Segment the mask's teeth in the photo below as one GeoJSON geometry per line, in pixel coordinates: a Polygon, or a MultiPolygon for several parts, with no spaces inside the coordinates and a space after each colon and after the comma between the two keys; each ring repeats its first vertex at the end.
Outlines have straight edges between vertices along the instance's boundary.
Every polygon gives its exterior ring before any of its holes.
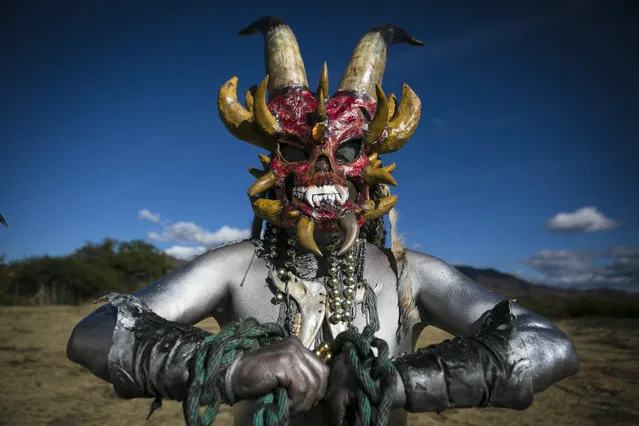
{"type": "Polygon", "coordinates": [[[314,199],[313,201],[314,196],[317,191],[317,187],[315,186],[311,186],[306,188],[305,196],[306,202],[311,206],[315,205],[314,204],[314,199]]]}
{"type": "Polygon", "coordinates": [[[336,185],[335,187],[339,194],[339,203],[343,205],[348,199],[348,188],[345,186],[340,185],[336,185]]]}
{"type": "Polygon", "coordinates": [[[293,195],[297,198],[302,200],[304,199],[305,187],[299,186],[298,187],[294,187],[293,191],[293,195]]]}

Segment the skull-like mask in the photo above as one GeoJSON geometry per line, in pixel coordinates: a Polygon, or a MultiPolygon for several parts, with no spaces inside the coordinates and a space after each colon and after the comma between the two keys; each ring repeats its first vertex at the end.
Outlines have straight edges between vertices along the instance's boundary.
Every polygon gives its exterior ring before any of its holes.
{"type": "Polygon", "coordinates": [[[250,170],[258,178],[248,191],[256,215],[280,228],[296,228],[300,243],[319,256],[321,252],[314,239],[315,230],[345,233],[338,256],[350,249],[358,236],[360,227],[366,222],[380,217],[389,212],[396,202],[396,196],[371,199],[370,186],[376,184],[397,185],[391,174],[394,164],[382,168],[378,155],[396,151],[402,147],[415,131],[419,120],[421,104],[419,99],[408,86],[404,85],[401,103],[397,104],[394,94],[387,98],[380,87],[385,66],[387,45],[400,42],[421,45],[418,41],[401,29],[391,25],[377,27],[367,32],[357,45],[336,92],[328,97],[328,71],[325,63],[316,93],[309,91],[305,70],[296,40],[290,28],[277,18],[264,16],[239,34],[261,33],[265,36],[266,77],[259,86],[246,93],[246,109],[237,100],[237,77],[225,83],[219,91],[218,106],[221,118],[228,130],[238,138],[268,150],[272,153],[270,157],[259,155],[265,170],[250,170]],[[275,196],[271,198],[263,197],[270,189],[275,196]]]}

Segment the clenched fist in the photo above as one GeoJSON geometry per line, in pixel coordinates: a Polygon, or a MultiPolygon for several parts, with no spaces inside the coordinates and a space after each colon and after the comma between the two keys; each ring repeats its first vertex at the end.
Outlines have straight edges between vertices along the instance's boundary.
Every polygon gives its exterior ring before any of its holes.
{"type": "Polygon", "coordinates": [[[258,398],[267,394],[280,387],[286,388],[291,404],[291,415],[307,411],[323,399],[327,388],[329,369],[314,353],[305,348],[299,339],[295,337],[290,337],[281,342],[244,353],[233,371],[230,378],[232,391],[236,398],[241,399],[258,398]]]}

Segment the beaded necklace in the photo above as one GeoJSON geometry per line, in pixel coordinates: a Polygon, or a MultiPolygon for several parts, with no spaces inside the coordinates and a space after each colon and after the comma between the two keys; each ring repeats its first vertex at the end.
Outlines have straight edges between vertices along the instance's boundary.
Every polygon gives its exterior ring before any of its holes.
{"type": "MultiPolygon", "coordinates": [[[[353,249],[341,256],[337,256],[340,240],[335,236],[326,247],[328,254],[326,258],[326,270],[323,275],[317,258],[311,253],[298,254],[296,237],[290,236],[285,236],[283,230],[268,223],[257,255],[265,259],[268,267],[275,269],[278,276],[286,284],[284,292],[277,291],[276,296],[276,302],[285,304],[286,308],[285,325],[290,334],[295,334],[296,328],[295,320],[296,304],[291,300],[288,290],[289,272],[301,278],[315,279],[320,278],[328,290],[328,303],[331,312],[329,320],[332,324],[344,323],[348,329],[352,328],[356,312],[355,305],[356,288],[367,288],[368,285],[364,277],[364,266],[366,255],[366,241],[362,238],[358,239],[353,249]]],[[[330,359],[330,349],[328,343],[321,343],[315,353],[324,360],[330,359]]]]}

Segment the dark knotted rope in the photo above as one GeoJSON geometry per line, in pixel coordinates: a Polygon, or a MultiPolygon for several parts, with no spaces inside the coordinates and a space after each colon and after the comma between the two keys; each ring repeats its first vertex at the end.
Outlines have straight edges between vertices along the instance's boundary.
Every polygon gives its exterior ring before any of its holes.
{"type": "MultiPolygon", "coordinates": [[[[272,323],[261,324],[251,318],[225,327],[219,334],[208,337],[200,345],[195,353],[194,376],[183,404],[184,417],[188,426],[210,426],[217,416],[222,399],[222,393],[219,383],[219,377],[222,371],[232,363],[239,351],[249,350],[257,345],[264,346],[284,340],[288,335],[283,327],[272,323]],[[204,413],[200,416],[200,406],[207,406],[204,413]]],[[[391,407],[394,395],[395,385],[394,367],[390,361],[388,345],[384,341],[373,336],[375,331],[372,326],[366,326],[361,334],[354,328],[340,334],[333,343],[332,349],[334,356],[343,353],[353,369],[361,387],[356,393],[358,426],[385,426],[389,424],[391,407]],[[378,357],[373,353],[372,347],[377,347],[378,357]],[[373,417],[373,407],[377,407],[377,413],[373,417]]],[[[253,418],[253,426],[287,426],[289,422],[289,400],[285,389],[281,388],[259,399],[253,418]]]]}
{"type": "MultiPolygon", "coordinates": [[[[219,334],[207,337],[199,346],[194,357],[194,375],[183,404],[183,410],[187,426],[210,426],[217,416],[222,399],[222,395],[219,383],[219,378],[222,370],[229,367],[234,360],[239,351],[245,351],[257,346],[266,346],[284,340],[288,335],[283,327],[273,323],[259,324],[253,317],[243,321],[236,322],[221,330],[219,334]],[[200,417],[200,406],[207,406],[204,412],[200,417]]],[[[288,424],[289,404],[286,389],[279,389],[273,393],[260,398],[253,420],[253,426],[275,426],[288,424]]]]}
{"type": "Polygon", "coordinates": [[[374,337],[375,329],[370,325],[365,327],[361,335],[354,327],[340,334],[332,344],[333,353],[344,353],[361,386],[356,393],[357,424],[361,426],[386,426],[390,424],[390,416],[395,390],[395,370],[389,356],[389,346],[384,340],[374,337]],[[374,347],[378,349],[378,356],[376,357],[372,349],[374,347]],[[373,417],[373,406],[378,410],[373,417]]]}

